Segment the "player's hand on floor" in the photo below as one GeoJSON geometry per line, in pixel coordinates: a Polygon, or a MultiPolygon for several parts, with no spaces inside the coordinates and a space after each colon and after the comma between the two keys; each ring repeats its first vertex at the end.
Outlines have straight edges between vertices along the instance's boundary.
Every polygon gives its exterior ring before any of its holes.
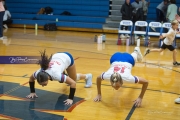
{"type": "Polygon", "coordinates": [[[141,98],[137,98],[134,102],[134,103],[136,107],[140,107],[141,105],[142,99],[141,98]]]}
{"type": "Polygon", "coordinates": [[[65,105],[70,105],[74,102],[72,101],[74,100],[68,99],[64,101],[65,103],[65,105]]]}
{"type": "Polygon", "coordinates": [[[31,93],[25,97],[30,98],[37,98],[38,96],[37,97],[36,93],[31,93]]]}
{"type": "Polygon", "coordinates": [[[97,95],[96,99],[95,97],[94,100],[96,102],[102,101],[101,100],[101,95],[97,95]]]}

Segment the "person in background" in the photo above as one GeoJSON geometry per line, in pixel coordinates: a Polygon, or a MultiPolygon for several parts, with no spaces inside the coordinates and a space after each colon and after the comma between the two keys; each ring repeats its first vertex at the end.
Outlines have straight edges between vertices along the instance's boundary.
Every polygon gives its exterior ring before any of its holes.
{"type": "Polygon", "coordinates": [[[171,21],[175,20],[175,16],[177,15],[177,9],[176,0],[170,0],[170,4],[171,3],[168,7],[166,18],[168,22],[173,22],[171,21]]]}
{"type": "MultiPolygon", "coordinates": [[[[169,3],[168,0],[163,0],[156,8],[156,19],[157,17],[156,22],[159,22],[163,23],[167,21],[166,18],[168,3],[169,3]]],[[[153,27],[150,28],[154,31],[155,31],[157,30],[153,27]]]]}
{"type": "Polygon", "coordinates": [[[141,0],[142,2],[143,14],[144,12],[143,17],[143,21],[146,21],[148,10],[149,4],[150,3],[145,0],[141,0]]]}
{"type": "MultiPolygon", "coordinates": [[[[130,0],[125,0],[125,2],[122,6],[120,11],[122,14],[122,20],[132,20],[132,11],[133,9],[130,3],[130,0]]],[[[127,30],[128,28],[128,26],[121,26],[121,31],[122,29],[127,30]]],[[[123,34],[122,37],[126,37],[124,36],[128,37],[130,36],[127,34],[125,36],[123,34]]]]}
{"type": "Polygon", "coordinates": [[[12,22],[11,15],[9,11],[8,11],[6,6],[4,6],[5,10],[5,12],[3,18],[3,24],[4,28],[8,29],[8,28],[7,24],[11,24],[12,22]]]}
{"type": "MultiPolygon", "coordinates": [[[[138,0],[136,0],[131,4],[133,8],[132,15],[133,13],[133,20],[132,20],[134,24],[136,21],[143,21],[143,14],[144,16],[143,11],[142,1],[138,0]]],[[[136,30],[141,31],[143,30],[143,27],[136,27],[136,30]]],[[[140,37],[136,35],[134,35],[136,40],[137,39],[140,37]]]]}
{"type": "Polygon", "coordinates": [[[3,4],[2,0],[0,0],[0,40],[4,40],[3,33],[3,18],[5,10],[3,4]]]}
{"type": "Polygon", "coordinates": [[[166,14],[165,13],[167,12],[163,10],[166,10],[164,9],[163,8],[168,5],[168,0],[163,0],[163,2],[162,2],[157,6],[156,10],[157,22],[166,22],[166,16],[165,18],[166,14]]]}

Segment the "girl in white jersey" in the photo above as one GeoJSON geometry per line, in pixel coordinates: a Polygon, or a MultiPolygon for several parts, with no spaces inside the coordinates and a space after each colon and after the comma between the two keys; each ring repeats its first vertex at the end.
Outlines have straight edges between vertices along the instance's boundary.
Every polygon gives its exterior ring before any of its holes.
{"type": "Polygon", "coordinates": [[[131,54],[127,53],[123,53],[117,52],[111,56],[110,63],[111,64],[110,68],[105,72],[104,72],[100,75],[97,78],[97,88],[98,94],[96,98],[93,100],[96,102],[101,101],[101,81],[104,80],[110,80],[111,85],[114,89],[118,90],[123,84],[123,83],[127,83],[125,82],[136,84],[136,83],[143,84],[141,92],[138,98],[134,101],[136,106],[140,107],[143,97],[148,85],[148,81],[142,78],[135,76],[132,75],[131,72],[132,67],[135,65],[135,61],[142,61],[142,55],[139,48],[137,47],[135,47],[135,49],[133,53],[131,54]]]}
{"type": "Polygon", "coordinates": [[[76,80],[84,79],[86,80],[86,84],[85,87],[91,87],[92,83],[92,74],[76,74],[76,70],[74,60],[71,54],[67,53],[68,52],[57,53],[53,55],[51,55],[49,59],[47,55],[45,49],[44,51],[39,53],[41,53],[41,60],[38,61],[38,63],[41,67],[40,69],[35,72],[31,75],[29,80],[30,90],[31,93],[27,96],[27,98],[31,98],[38,97],[35,92],[35,79],[37,79],[37,82],[44,87],[45,86],[48,84],[48,80],[55,81],[57,81],[61,83],[66,83],[70,85],[70,92],[69,97],[68,99],[64,101],[66,105],[72,104],[76,88],[76,80]],[[68,76],[65,74],[63,74],[65,70],[67,71],[68,75],[68,76]]]}
{"type": "Polygon", "coordinates": [[[176,34],[179,34],[180,32],[178,31],[177,31],[179,24],[180,23],[176,20],[173,20],[171,23],[172,26],[169,30],[167,34],[164,34],[160,36],[160,40],[161,39],[165,38],[162,45],[160,49],[146,49],[145,54],[144,56],[151,52],[161,52],[167,48],[168,49],[173,52],[173,65],[180,65],[180,62],[179,64],[176,60],[176,56],[177,52],[173,45],[172,45],[175,38],[176,34]]]}

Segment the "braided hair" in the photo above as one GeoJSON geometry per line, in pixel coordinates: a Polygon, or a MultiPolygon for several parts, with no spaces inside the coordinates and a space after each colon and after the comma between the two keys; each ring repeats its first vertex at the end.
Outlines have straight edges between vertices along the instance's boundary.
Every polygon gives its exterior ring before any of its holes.
{"type": "Polygon", "coordinates": [[[41,57],[40,61],[39,59],[37,63],[37,64],[41,66],[41,70],[37,75],[37,79],[38,83],[44,82],[48,80],[48,75],[49,77],[48,73],[45,72],[46,69],[48,69],[49,65],[50,60],[51,62],[52,54],[51,55],[48,59],[48,56],[46,54],[46,50],[42,51],[40,51],[41,57]]]}
{"type": "Polygon", "coordinates": [[[122,78],[120,74],[116,72],[115,72],[111,75],[110,80],[113,84],[114,87],[115,85],[118,81],[122,84],[123,84],[123,82],[122,78]]]}

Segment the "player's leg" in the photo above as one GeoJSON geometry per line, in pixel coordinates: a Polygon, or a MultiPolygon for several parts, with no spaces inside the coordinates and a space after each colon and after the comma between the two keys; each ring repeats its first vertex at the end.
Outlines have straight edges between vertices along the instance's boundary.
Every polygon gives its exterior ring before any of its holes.
{"type": "Polygon", "coordinates": [[[145,56],[151,52],[161,52],[168,47],[167,46],[167,45],[163,43],[163,44],[160,49],[151,49],[147,48],[145,51],[144,57],[145,56]]]}
{"type": "Polygon", "coordinates": [[[175,48],[172,52],[173,52],[173,65],[180,65],[180,63],[178,63],[176,59],[177,51],[175,48]]]}
{"type": "Polygon", "coordinates": [[[67,71],[69,77],[76,81],[81,80],[85,80],[86,82],[85,88],[86,87],[91,87],[92,85],[92,74],[91,73],[85,74],[77,73],[76,70],[75,64],[71,65],[70,67],[68,67],[66,71],[67,71]]]}
{"type": "Polygon", "coordinates": [[[135,47],[134,51],[131,55],[134,59],[136,61],[141,62],[143,59],[143,57],[139,47],[135,47]]]}

